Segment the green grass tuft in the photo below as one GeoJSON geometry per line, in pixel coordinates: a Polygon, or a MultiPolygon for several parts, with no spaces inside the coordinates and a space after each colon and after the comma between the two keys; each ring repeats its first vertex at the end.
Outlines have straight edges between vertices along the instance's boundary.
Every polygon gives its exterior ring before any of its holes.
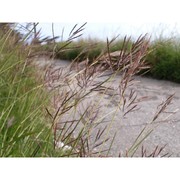
{"type": "Polygon", "coordinates": [[[174,40],[174,39],[164,39],[160,40],[157,40],[151,45],[152,51],[153,49],[152,53],[149,54],[146,59],[151,66],[150,75],[155,78],[160,79],[168,80],[180,83],[180,44],[179,42],[174,40]]]}
{"type": "MultiPolygon", "coordinates": [[[[23,42],[14,43],[13,40],[14,36],[12,32],[14,32],[9,30],[9,33],[0,36],[0,143],[0,157],[21,157],[44,156],[49,156],[49,150],[53,148],[51,130],[47,125],[47,120],[44,109],[48,102],[47,94],[44,89],[42,82],[35,77],[35,72],[34,67],[28,64],[26,47],[23,44],[23,42]],[[12,48],[13,42],[14,44],[12,48]]],[[[53,151],[50,151],[52,155],[53,151]]]]}

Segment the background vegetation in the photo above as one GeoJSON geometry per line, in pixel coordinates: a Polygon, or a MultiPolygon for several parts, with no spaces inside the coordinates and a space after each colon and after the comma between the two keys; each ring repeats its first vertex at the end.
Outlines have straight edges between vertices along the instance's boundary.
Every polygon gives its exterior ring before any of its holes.
{"type": "MultiPolygon", "coordinates": [[[[178,39],[170,37],[171,38],[164,38],[162,37],[150,42],[149,53],[146,57],[146,62],[151,66],[149,73],[145,74],[154,78],[168,80],[180,83],[180,44],[178,39]]],[[[66,42],[58,42],[56,49],[55,58],[60,59],[68,60],[72,60],[76,59],[78,61],[82,61],[88,58],[91,62],[102,54],[107,52],[107,42],[101,40],[95,39],[83,39],[74,41],[68,45],[66,42]],[[61,50],[61,46],[62,47],[66,47],[61,50]]],[[[115,40],[113,40],[110,46],[110,52],[118,51],[123,49],[123,38],[118,38],[115,40]]],[[[40,47],[46,51],[52,52],[54,46],[52,44],[48,44],[40,47]]],[[[129,40],[128,45],[126,51],[130,51],[134,40],[129,40]]]]}
{"type": "Polygon", "coordinates": [[[152,52],[146,57],[147,61],[151,66],[150,73],[148,74],[155,78],[159,79],[163,79],[172,81],[180,83],[180,43],[178,39],[172,38],[168,38],[170,39],[159,39],[152,42],[151,46],[152,52]]]}

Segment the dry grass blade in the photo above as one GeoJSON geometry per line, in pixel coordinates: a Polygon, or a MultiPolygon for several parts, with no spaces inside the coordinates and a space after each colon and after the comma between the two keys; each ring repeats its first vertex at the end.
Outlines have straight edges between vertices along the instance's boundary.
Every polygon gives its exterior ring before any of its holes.
{"type": "Polygon", "coordinates": [[[93,157],[98,157],[98,158],[102,157],[103,158],[108,157],[106,155],[102,155],[109,150],[109,149],[110,148],[106,149],[94,152],[92,154],[93,157]]]}
{"type": "Polygon", "coordinates": [[[95,144],[93,148],[96,148],[104,144],[108,141],[109,141],[109,138],[107,138],[105,139],[100,142],[96,144],[95,144]]]}
{"type": "Polygon", "coordinates": [[[141,145],[143,141],[152,133],[153,129],[149,130],[144,136],[144,137],[137,142],[136,141],[136,145],[133,147],[133,151],[131,157],[133,157],[137,150],[140,145],[140,143],[141,145]]]}
{"type": "Polygon", "coordinates": [[[169,153],[161,154],[164,149],[165,149],[166,145],[165,145],[162,147],[156,146],[154,150],[153,149],[152,153],[147,154],[147,150],[146,148],[145,150],[143,145],[141,151],[142,153],[142,157],[168,157],[169,155],[169,153]]]}
{"type": "Polygon", "coordinates": [[[73,126],[76,121],[77,123],[79,122],[74,120],[70,122],[67,121],[62,123],[64,123],[64,125],[61,130],[62,130],[60,135],[59,138],[60,136],[63,141],[65,136],[66,138],[70,130],[73,126]],[[66,125],[68,125],[67,129],[66,126],[66,125]],[[64,133],[64,131],[65,131],[65,132],[64,133]]]}
{"type": "Polygon", "coordinates": [[[136,105],[133,106],[122,115],[124,116],[133,111],[135,111],[135,108],[138,106],[136,105]]]}
{"type": "Polygon", "coordinates": [[[145,157],[146,155],[146,148],[145,150],[143,145],[142,144],[141,153],[142,157],[145,157]]]}
{"type": "Polygon", "coordinates": [[[84,30],[84,28],[87,23],[84,23],[84,24],[80,26],[77,30],[75,29],[77,26],[77,24],[73,27],[69,34],[69,36],[65,43],[66,44],[64,44],[60,47],[58,48],[56,47],[54,54],[55,57],[56,55],[57,54],[61,52],[61,51],[65,49],[68,45],[72,43],[73,40],[78,38],[82,36],[84,34],[80,33],[84,30]]]}
{"type": "MultiPolygon", "coordinates": [[[[128,152],[128,153],[134,151],[132,154],[133,156],[136,151],[138,147],[143,141],[146,137],[150,135],[153,130],[154,129],[149,130],[146,134],[141,140],[137,140],[142,136],[145,131],[145,130],[147,127],[146,125],[139,135],[135,141],[135,143],[131,147],[128,152]]],[[[165,102],[160,105],[161,106],[160,108],[154,117],[151,123],[152,123],[158,118],[161,113],[163,113],[166,108],[171,102],[174,95],[175,94],[171,95],[170,95],[165,102]]],[[[157,146],[152,153],[147,156],[149,157],[153,157],[158,156],[165,147],[164,145],[164,147],[159,149],[159,151],[156,150],[158,150],[158,146],[157,146]]],[[[142,154],[143,156],[145,155],[146,157],[146,152],[145,150],[144,152],[142,148],[142,154]]],[[[162,156],[167,156],[168,154],[168,153],[164,155],[162,156]]]]}
{"type": "MultiPolygon", "coordinates": [[[[108,38],[107,39],[107,49],[108,57],[108,61],[105,62],[107,62],[113,72],[113,66],[111,57],[110,52],[110,44],[108,38]],[[110,63],[108,63],[108,62],[109,62],[110,63]]],[[[106,59],[105,58],[105,60],[106,60],[106,59]]]]}
{"type": "Polygon", "coordinates": [[[75,125],[73,129],[69,132],[68,133],[67,135],[64,134],[62,138],[63,143],[66,139],[67,139],[71,137],[72,137],[72,136],[74,133],[76,129],[80,122],[79,120],[75,125]]]}
{"type": "Polygon", "coordinates": [[[48,115],[52,118],[53,118],[53,116],[49,111],[47,107],[45,107],[45,109],[48,115]]]}
{"type": "Polygon", "coordinates": [[[79,24],[75,24],[71,31],[70,31],[69,36],[69,38],[72,34],[74,30],[77,26],[79,24]]]}
{"type": "Polygon", "coordinates": [[[106,126],[101,130],[100,128],[98,131],[95,138],[95,142],[99,140],[100,139],[102,135],[105,131],[107,128],[107,126],[106,126]]]}
{"type": "Polygon", "coordinates": [[[152,133],[153,129],[149,130],[145,135],[144,134],[147,127],[145,126],[141,131],[137,137],[132,145],[127,152],[128,157],[129,156],[133,156],[137,150],[139,146],[144,140],[145,138],[146,140],[146,137],[150,136],[148,135],[152,133]],[[145,136],[143,137],[142,138],[143,135],[145,136]]]}
{"type": "Polygon", "coordinates": [[[115,132],[115,133],[112,140],[111,141],[111,142],[109,146],[108,151],[106,155],[108,157],[112,147],[113,143],[114,143],[117,132],[115,132]]]}
{"type": "Polygon", "coordinates": [[[155,121],[159,116],[163,111],[164,113],[164,111],[166,108],[171,102],[174,96],[174,94],[173,94],[169,96],[165,102],[160,105],[159,104],[160,110],[158,110],[158,111],[154,117],[152,121],[155,121]],[[161,106],[161,107],[160,108],[160,106],[161,106]]]}
{"type": "Polygon", "coordinates": [[[77,38],[81,36],[82,36],[82,34],[78,34],[83,31],[85,26],[87,23],[85,23],[82,25],[76,30],[74,29],[78,26],[76,25],[74,26],[70,33],[70,36],[67,41],[72,41],[72,40],[77,38]],[[74,32],[73,33],[73,31],[74,31],[74,32]]]}
{"type": "Polygon", "coordinates": [[[57,130],[58,136],[57,134],[57,139],[54,139],[54,141],[59,142],[57,141],[61,141],[63,136],[64,136],[65,138],[66,134],[74,124],[74,121],[70,122],[70,123],[67,121],[59,125],[58,123],[57,123],[59,127],[58,128],[58,132],[57,130]],[[64,124],[63,126],[61,125],[64,124]]]}

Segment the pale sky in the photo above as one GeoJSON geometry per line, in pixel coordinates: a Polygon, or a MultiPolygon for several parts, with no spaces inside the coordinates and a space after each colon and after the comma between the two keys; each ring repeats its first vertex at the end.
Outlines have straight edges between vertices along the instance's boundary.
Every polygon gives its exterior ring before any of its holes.
{"type": "Polygon", "coordinates": [[[19,0],[13,1],[7,0],[2,2],[2,7],[0,13],[1,19],[6,21],[9,20],[15,22],[29,22],[33,20],[37,21],[46,22],[94,22],[113,22],[136,23],[134,22],[143,23],[147,22],[160,23],[170,23],[179,22],[180,13],[179,8],[179,0],[53,0],[49,1],[45,0],[43,1],[33,0],[29,1],[23,0],[19,0]],[[7,10],[6,5],[8,8],[7,10]]]}
{"type": "MultiPolygon", "coordinates": [[[[160,34],[165,36],[178,35],[180,34],[180,9],[179,11],[180,4],[180,0],[75,0],[64,0],[62,4],[59,2],[59,9],[56,15],[56,7],[51,11],[50,15],[55,16],[55,20],[51,21],[50,16],[47,15],[45,22],[55,22],[55,31],[56,35],[61,35],[63,27],[65,28],[64,33],[64,38],[66,39],[68,34],[74,25],[77,23],[81,25],[85,22],[87,22],[83,37],[95,37],[103,39],[110,38],[119,34],[123,36],[127,35],[131,35],[135,38],[141,34],[149,33],[153,37],[151,38],[158,37],[160,34]]],[[[43,28],[45,33],[49,35],[51,32],[50,23],[49,25],[41,24],[41,26],[47,28],[43,28]]]]}
{"type": "MultiPolygon", "coordinates": [[[[164,37],[179,36],[180,32],[180,24],[176,23],[135,23],[137,22],[131,23],[125,23],[121,22],[117,23],[88,23],[88,21],[83,32],[83,36],[81,37],[87,38],[89,37],[94,38],[98,38],[104,40],[108,37],[108,38],[112,38],[118,35],[120,35],[120,37],[124,37],[126,35],[131,36],[136,39],[139,35],[147,33],[153,38],[157,38],[161,35],[164,37]]],[[[56,36],[61,36],[63,31],[63,41],[64,40],[68,39],[68,35],[71,30],[76,23],[72,23],[54,23],[54,32],[56,36]]],[[[40,23],[39,25],[42,29],[42,34],[50,36],[52,35],[52,23],[40,23]]],[[[83,22],[79,23],[78,24],[78,28],[79,27],[84,23],[83,22]]]]}
{"type": "Polygon", "coordinates": [[[2,7],[0,13],[0,17],[5,19],[1,20],[8,22],[41,22],[41,26],[45,35],[51,35],[51,25],[45,24],[55,22],[55,31],[56,35],[61,35],[63,26],[65,30],[64,38],[66,38],[66,34],[68,34],[72,27],[77,23],[80,25],[86,22],[88,23],[84,32],[84,37],[88,37],[89,35],[93,37],[103,38],[110,37],[117,35],[117,34],[137,36],[140,34],[149,33],[150,35],[157,36],[163,32],[164,35],[173,33],[176,34],[180,34],[180,0],[61,0],[41,1],[33,0],[29,1],[21,0],[11,1],[7,0],[2,2],[2,7]],[[8,14],[6,6],[8,7],[8,14]]]}

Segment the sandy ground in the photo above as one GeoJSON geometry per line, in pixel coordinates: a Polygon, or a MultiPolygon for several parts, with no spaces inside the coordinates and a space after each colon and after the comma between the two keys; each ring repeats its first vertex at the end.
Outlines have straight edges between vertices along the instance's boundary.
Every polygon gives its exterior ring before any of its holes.
{"type": "MultiPolygon", "coordinates": [[[[138,110],[127,114],[126,116],[122,116],[122,110],[119,110],[118,105],[118,97],[111,94],[103,96],[99,101],[97,97],[100,97],[100,93],[98,92],[94,94],[86,100],[85,105],[83,103],[83,107],[89,104],[100,102],[101,108],[100,112],[100,117],[104,117],[103,119],[105,123],[100,124],[101,128],[110,123],[105,122],[111,119],[110,127],[108,125],[108,137],[112,140],[116,131],[116,134],[109,156],[118,157],[120,152],[122,156],[125,156],[127,151],[129,150],[144,127],[146,127],[145,132],[142,137],[147,134],[149,130],[153,129],[149,136],[144,140],[135,153],[134,156],[139,157],[142,155],[142,146],[146,151],[147,155],[151,153],[156,147],[156,146],[161,147],[165,146],[161,154],[162,155],[167,153],[173,157],[180,157],[180,90],[180,84],[173,83],[171,82],[142,77],[136,76],[135,79],[136,83],[129,88],[128,94],[132,90],[136,90],[136,95],[140,98],[144,97],[146,100],[138,103],[138,110]],[[157,120],[152,123],[152,120],[158,110],[160,104],[165,101],[168,97],[175,93],[174,97],[171,103],[166,110],[157,120]]],[[[67,61],[60,60],[54,61],[45,61],[44,58],[39,58],[37,63],[41,68],[46,64],[52,63],[55,68],[62,67],[66,70],[70,62],[67,61]]],[[[115,89],[119,81],[120,76],[116,76],[110,83],[115,89]]],[[[103,148],[108,148],[110,144],[105,142],[103,148]]],[[[129,151],[129,157],[135,152],[133,151],[129,151]]],[[[99,78],[98,80],[100,81],[103,79],[99,78]]],[[[155,152],[158,152],[159,149],[155,152]]]]}

